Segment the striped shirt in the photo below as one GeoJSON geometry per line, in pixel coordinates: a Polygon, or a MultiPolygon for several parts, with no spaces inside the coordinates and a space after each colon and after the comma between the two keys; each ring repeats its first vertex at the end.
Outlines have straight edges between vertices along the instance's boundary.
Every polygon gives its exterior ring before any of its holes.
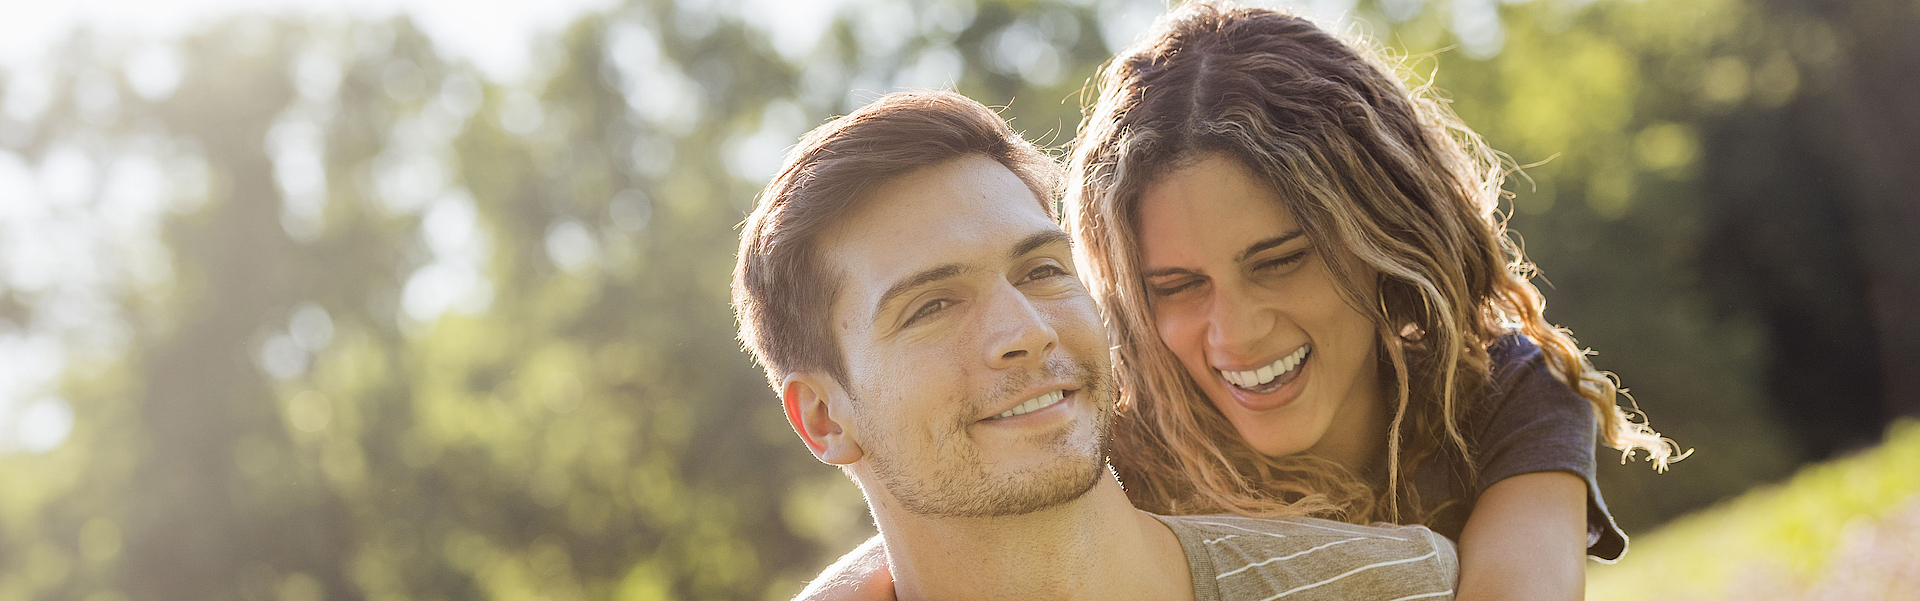
{"type": "Polygon", "coordinates": [[[1176,534],[1188,559],[1197,601],[1352,600],[1400,601],[1420,599],[1451,600],[1458,577],[1458,562],[1453,543],[1424,527],[1381,524],[1364,526],[1311,518],[1264,519],[1225,515],[1156,516],[1176,534]]]}

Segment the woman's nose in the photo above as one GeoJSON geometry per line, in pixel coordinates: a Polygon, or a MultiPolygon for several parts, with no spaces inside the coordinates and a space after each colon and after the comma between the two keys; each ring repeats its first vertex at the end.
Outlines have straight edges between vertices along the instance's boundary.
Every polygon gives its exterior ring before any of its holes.
{"type": "Polygon", "coordinates": [[[1230,356],[1249,355],[1257,351],[1261,342],[1272,334],[1277,316],[1271,307],[1229,289],[1216,288],[1210,306],[1207,341],[1214,349],[1230,356]]]}

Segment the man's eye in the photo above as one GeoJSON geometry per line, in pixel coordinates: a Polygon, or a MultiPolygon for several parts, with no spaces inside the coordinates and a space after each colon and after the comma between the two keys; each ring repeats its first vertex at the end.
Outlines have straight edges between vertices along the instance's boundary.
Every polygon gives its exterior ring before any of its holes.
{"type": "Polygon", "coordinates": [[[932,315],[946,308],[952,301],[945,299],[936,299],[920,306],[915,312],[903,325],[911,325],[921,319],[932,315]]]}
{"type": "Polygon", "coordinates": [[[1037,267],[1029,273],[1026,279],[1028,281],[1038,280],[1048,278],[1070,275],[1065,269],[1057,265],[1048,264],[1037,267]]]}

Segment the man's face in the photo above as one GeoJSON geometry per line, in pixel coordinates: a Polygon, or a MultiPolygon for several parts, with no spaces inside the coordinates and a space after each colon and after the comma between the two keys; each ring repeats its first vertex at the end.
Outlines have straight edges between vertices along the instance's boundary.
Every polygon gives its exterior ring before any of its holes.
{"type": "Polygon", "coordinates": [[[907,511],[924,516],[975,517],[1023,514],[1078,498],[1093,486],[1103,470],[1107,433],[1113,409],[1107,344],[1097,310],[1074,270],[1067,236],[1044,212],[1032,193],[1012,171],[990,158],[975,155],[931,165],[872,190],[861,208],[822,237],[823,259],[844,281],[830,315],[849,368],[845,403],[851,415],[846,431],[865,452],[855,472],[869,489],[878,484],[907,511]]]}

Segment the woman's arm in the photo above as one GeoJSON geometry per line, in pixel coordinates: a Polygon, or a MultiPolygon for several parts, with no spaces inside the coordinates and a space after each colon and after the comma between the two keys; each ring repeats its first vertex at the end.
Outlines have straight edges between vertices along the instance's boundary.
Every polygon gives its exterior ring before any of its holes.
{"type": "Polygon", "coordinates": [[[1498,481],[1481,494],[1464,528],[1459,547],[1461,574],[1456,598],[1465,601],[1548,600],[1583,600],[1587,534],[1586,517],[1587,487],[1582,479],[1571,473],[1554,471],[1522,474],[1498,481]]]}
{"type": "Polygon", "coordinates": [[[831,565],[799,594],[794,601],[895,601],[893,583],[882,538],[876,535],[831,565]]]}

